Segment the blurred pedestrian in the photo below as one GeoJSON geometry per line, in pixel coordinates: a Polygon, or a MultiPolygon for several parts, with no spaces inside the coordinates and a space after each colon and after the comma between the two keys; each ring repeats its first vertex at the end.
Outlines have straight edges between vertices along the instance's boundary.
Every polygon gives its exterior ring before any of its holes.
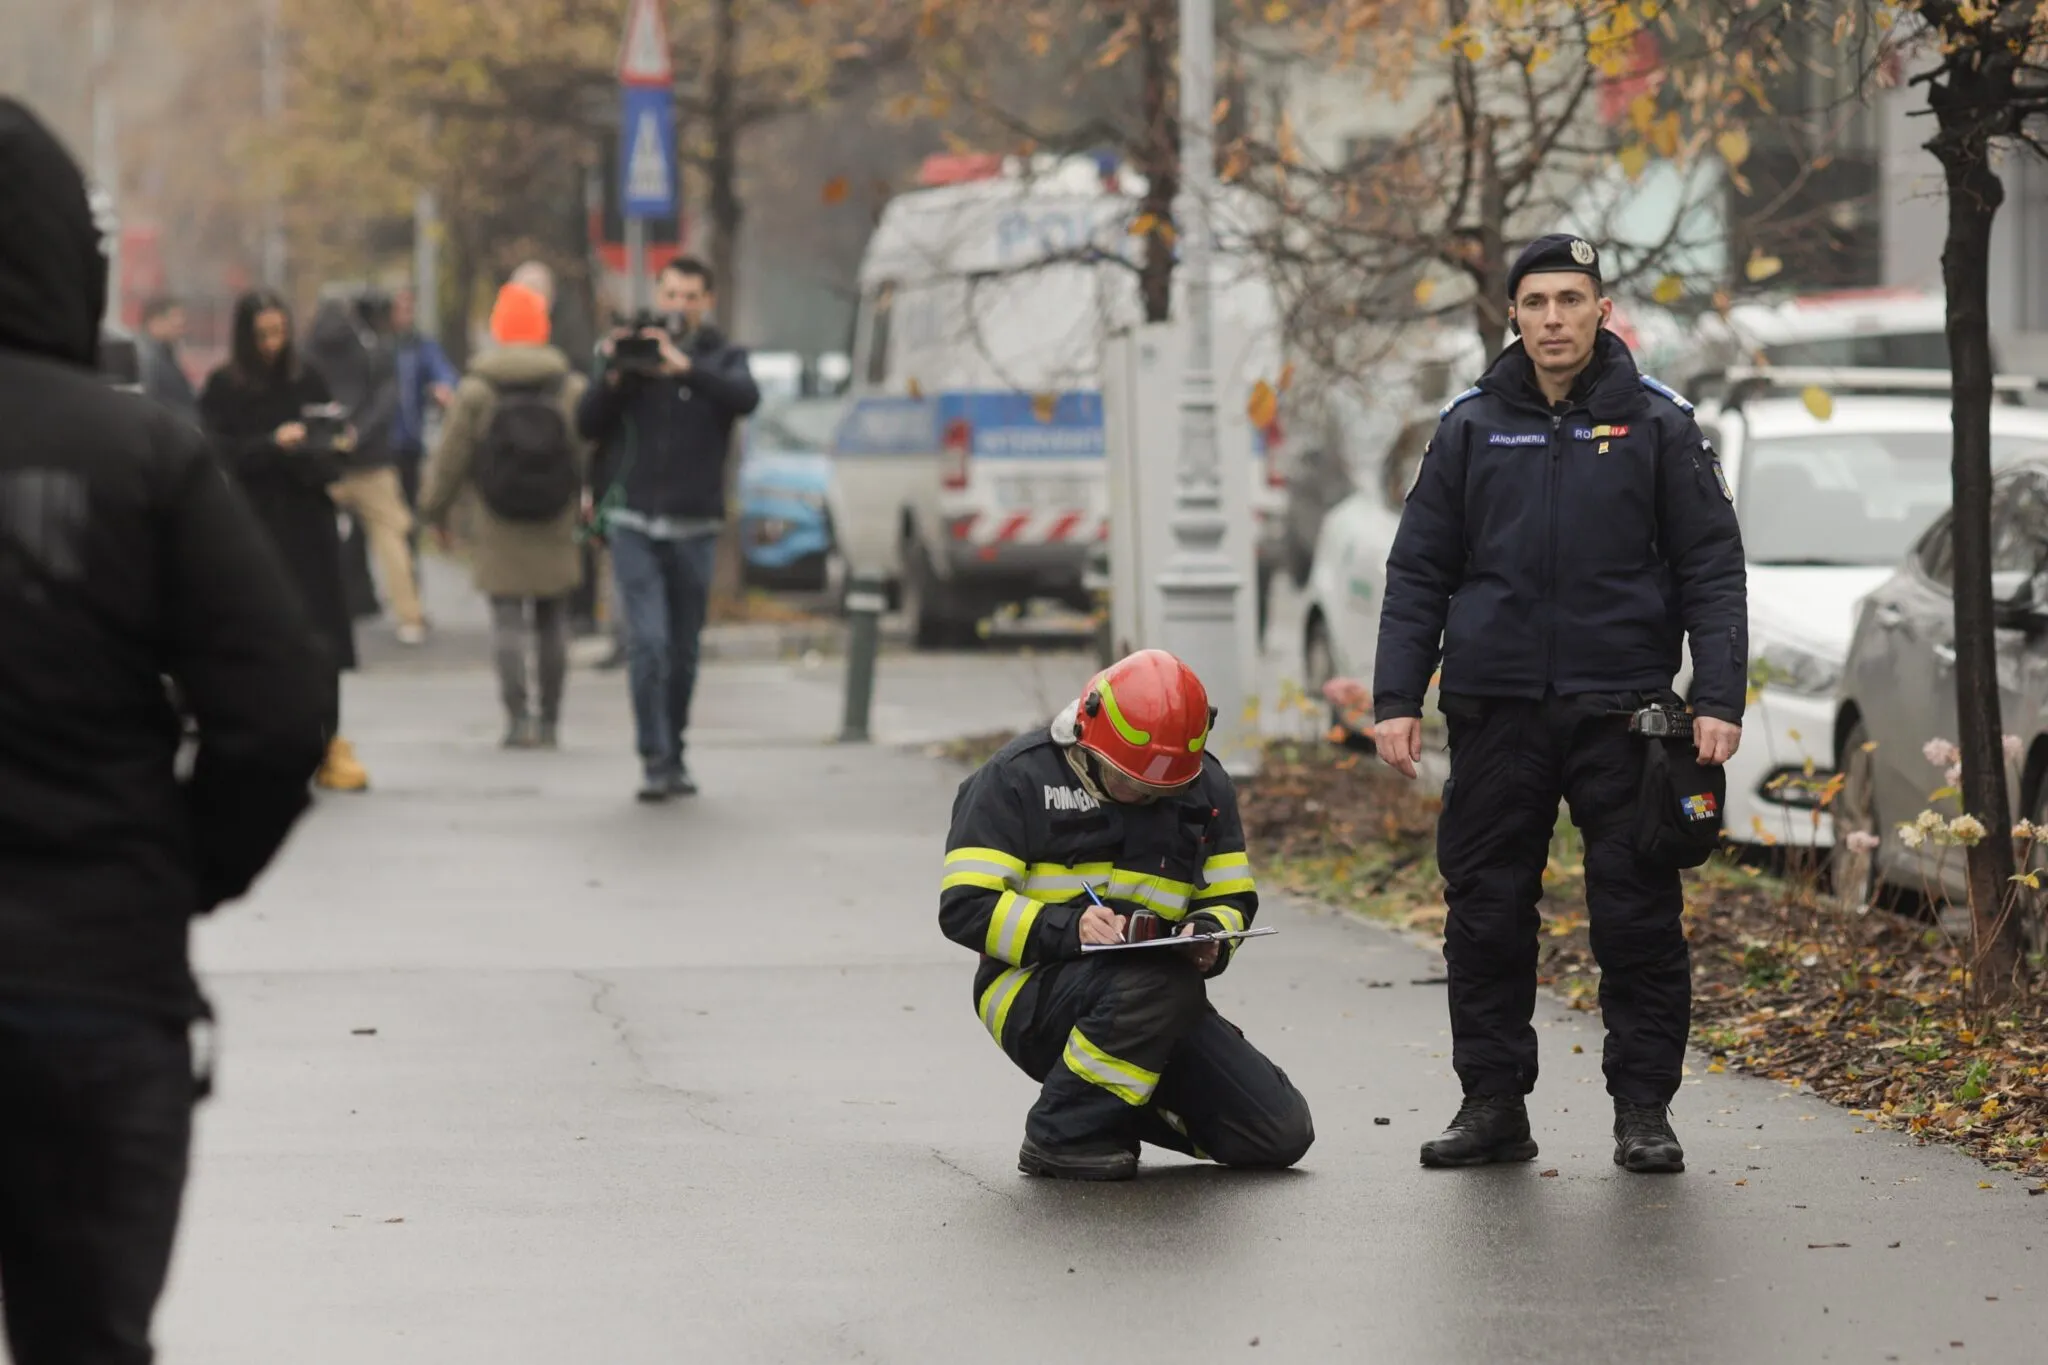
{"type": "Polygon", "coordinates": [[[509,279],[510,283],[521,285],[538,295],[551,316],[556,298],[556,287],[554,274],[551,268],[541,260],[529,259],[516,266],[509,279]]]}
{"type": "Polygon", "coordinates": [[[509,284],[500,291],[491,319],[492,348],[477,356],[460,387],[426,471],[421,504],[423,518],[445,537],[448,516],[464,491],[474,491],[471,558],[476,587],[491,601],[495,655],[507,724],[503,744],[508,748],[556,748],[567,666],[567,598],[582,579],[577,537],[588,458],[575,430],[575,410],[587,382],[552,344],[546,301],[523,285],[509,284]],[[537,712],[529,706],[529,662],[538,680],[537,712]]]}
{"type": "Polygon", "coordinates": [[[736,422],[756,409],[760,397],[744,350],[732,344],[707,320],[714,302],[712,271],[687,256],[667,264],[657,280],[656,303],[662,322],[637,334],[615,333],[602,348],[612,363],[578,406],[578,428],[601,445],[600,471],[592,486],[605,488],[599,529],[608,539],[629,639],[629,676],[643,776],[639,799],[653,804],[698,791],[685,761],[686,736],[719,537],[725,526],[725,471],[736,422]]]}
{"type": "Polygon", "coordinates": [[[445,410],[453,403],[455,387],[460,378],[437,340],[418,331],[416,297],[410,289],[401,289],[392,296],[390,315],[390,342],[396,377],[398,404],[392,431],[392,447],[408,509],[418,511],[421,477],[427,446],[428,419],[433,410],[445,410]]]}
{"type": "Polygon", "coordinates": [[[245,893],[306,806],[306,781],[321,757],[332,678],[265,535],[197,432],[141,397],[113,391],[93,369],[107,276],[82,176],[53,138],[20,104],[0,98],[0,441],[0,1289],[12,1358],[20,1365],[148,1365],[153,1309],[166,1279],[187,1169],[193,1109],[206,1084],[195,1072],[189,1028],[209,1014],[187,958],[189,920],[245,893]],[[186,777],[178,773],[181,727],[165,679],[194,718],[197,746],[186,777]]]}
{"type": "Polygon", "coordinates": [[[369,779],[348,741],[339,734],[339,674],[356,666],[353,627],[344,590],[336,507],[328,491],[340,475],[341,446],[348,444],[346,433],[332,438],[331,394],[320,373],[299,361],[292,345],[290,311],[281,297],[268,291],[253,291],[236,301],[230,359],[209,377],[198,400],[204,425],[270,536],[325,649],[333,684],[327,731],[332,738],[315,782],[332,791],[362,791],[369,779]]]}
{"type": "Polygon", "coordinates": [[[137,342],[142,387],[145,394],[195,426],[198,421],[196,394],[179,357],[179,348],[186,334],[187,320],[185,309],[180,301],[168,296],[159,296],[146,301],[142,314],[142,333],[137,342]]]}
{"type": "Polygon", "coordinates": [[[340,475],[332,494],[336,505],[353,514],[364,531],[397,620],[396,636],[402,645],[418,646],[426,640],[427,625],[418,594],[409,543],[413,522],[399,478],[393,432],[401,403],[395,364],[381,337],[340,300],[328,300],[317,311],[308,344],[308,359],[324,378],[356,431],[355,445],[342,453],[340,475]]]}

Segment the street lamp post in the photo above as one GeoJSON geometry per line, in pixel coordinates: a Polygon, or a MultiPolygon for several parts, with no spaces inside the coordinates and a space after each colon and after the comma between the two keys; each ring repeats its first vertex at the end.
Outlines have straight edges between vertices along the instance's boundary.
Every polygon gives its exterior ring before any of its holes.
{"type": "MultiPolygon", "coordinates": [[[[1238,617],[1246,584],[1225,546],[1227,526],[1222,492],[1214,368],[1213,267],[1214,237],[1210,216],[1216,188],[1213,120],[1215,52],[1213,0],[1180,0],[1180,158],[1182,214],[1178,233],[1186,347],[1181,404],[1181,433],[1171,525],[1174,544],[1159,580],[1166,646],[1196,670],[1219,712],[1218,741],[1240,736],[1247,693],[1238,617]]],[[[1223,742],[1213,750],[1237,771],[1253,766],[1256,752],[1252,744],[1223,742]]]]}

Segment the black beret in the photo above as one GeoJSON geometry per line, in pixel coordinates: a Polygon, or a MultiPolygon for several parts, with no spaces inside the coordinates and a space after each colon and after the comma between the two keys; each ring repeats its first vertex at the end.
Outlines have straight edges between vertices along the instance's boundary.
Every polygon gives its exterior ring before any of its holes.
{"type": "Polygon", "coordinates": [[[1508,296],[1512,302],[1518,292],[1520,283],[1528,274],[1548,272],[1571,272],[1589,275],[1598,286],[1602,279],[1598,252],[1589,242],[1572,234],[1552,234],[1534,240],[1523,250],[1512,267],[1508,281],[1508,296]]]}

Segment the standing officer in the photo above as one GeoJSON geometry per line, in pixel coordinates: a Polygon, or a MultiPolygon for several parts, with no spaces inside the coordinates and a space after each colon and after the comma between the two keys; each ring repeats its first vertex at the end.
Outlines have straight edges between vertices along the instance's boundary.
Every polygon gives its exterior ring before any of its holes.
{"type": "Polygon", "coordinates": [[[1552,235],[1529,244],[1511,271],[1509,317],[1518,335],[1478,383],[1447,406],[1409,495],[1388,565],[1375,677],[1376,746],[1382,759],[1412,779],[1420,758],[1422,701],[1438,663],[1452,758],[1437,838],[1449,909],[1446,942],[1455,1067],[1466,1097],[1447,1131],[1421,1148],[1425,1166],[1465,1166],[1535,1157],[1524,1099],[1538,1077],[1534,1013],[1541,877],[1561,797],[1583,835],[1592,946],[1602,971],[1606,1082],[1615,1104],[1616,1162],[1635,1172],[1681,1172],[1684,1155],[1666,1115],[1679,1084],[1690,1013],[1690,966],[1678,870],[1639,853],[1633,835],[1644,742],[1631,735],[1625,716],[1642,705],[1679,700],[1670,690],[1688,636],[1694,668],[1692,738],[1701,764],[1720,765],[1736,752],[1745,702],[1747,651],[1745,565],[1736,518],[1716,457],[1682,398],[1638,370],[1628,349],[1610,330],[1597,250],[1574,236],[1552,235]]]}
{"type": "Polygon", "coordinates": [[[1107,1181],[1133,1178],[1141,1140],[1232,1166],[1287,1167],[1298,1161],[1314,1139],[1307,1103],[1283,1073],[1208,1004],[1204,980],[1226,970],[1238,941],[1083,956],[1081,945],[1119,943],[1140,916],[1153,916],[1177,934],[1247,928],[1259,905],[1230,779],[1206,748],[1213,716],[1200,680],[1174,656],[1151,649],[1104,670],[1052,725],[1017,739],[963,783],[955,804],[942,881],[939,922],[947,937],[981,954],[973,994],[982,1022],[1006,1054],[1041,1086],[1019,1157],[1020,1171],[1057,1178],[1107,1181]]]}

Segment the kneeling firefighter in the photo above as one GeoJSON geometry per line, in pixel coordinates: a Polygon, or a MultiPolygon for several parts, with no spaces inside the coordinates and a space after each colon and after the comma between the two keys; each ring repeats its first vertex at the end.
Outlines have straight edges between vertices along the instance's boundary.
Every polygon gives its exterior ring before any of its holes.
{"type": "Polygon", "coordinates": [[[982,954],[973,993],[981,1020],[1007,1055],[1043,1088],[1027,1119],[1019,1170],[1063,1179],[1120,1180],[1135,1176],[1141,1141],[1233,1166],[1286,1167],[1298,1161],[1314,1140],[1308,1105],[1286,1076],[1208,1003],[1204,981],[1227,969],[1239,941],[1083,955],[1082,945],[1145,939],[1153,926],[1176,935],[1248,928],[1259,904],[1231,781],[1206,747],[1214,715],[1199,679],[1172,654],[1144,650],[1104,670],[1049,727],[1020,737],[964,782],[956,799],[942,882],[939,922],[949,938],[982,954]]]}

